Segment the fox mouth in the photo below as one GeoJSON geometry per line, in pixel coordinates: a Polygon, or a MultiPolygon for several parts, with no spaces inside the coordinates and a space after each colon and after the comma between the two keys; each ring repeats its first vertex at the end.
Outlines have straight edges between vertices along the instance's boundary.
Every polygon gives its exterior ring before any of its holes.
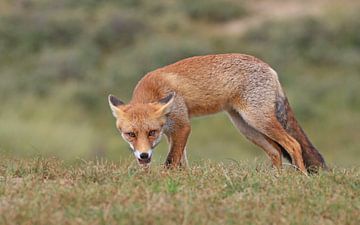
{"type": "Polygon", "coordinates": [[[150,163],[151,161],[151,157],[146,159],[141,159],[137,158],[139,164],[142,165],[146,165],[150,163]]]}

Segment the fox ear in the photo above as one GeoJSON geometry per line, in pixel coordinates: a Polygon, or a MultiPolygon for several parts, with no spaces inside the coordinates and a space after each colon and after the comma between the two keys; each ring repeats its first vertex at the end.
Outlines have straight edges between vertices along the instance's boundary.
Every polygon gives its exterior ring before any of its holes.
{"type": "Polygon", "coordinates": [[[174,91],[164,98],[160,100],[159,100],[158,104],[160,104],[160,108],[157,110],[157,114],[164,115],[170,113],[172,105],[173,105],[174,101],[176,95],[174,91]]]}
{"type": "Polygon", "coordinates": [[[108,101],[114,117],[117,118],[120,111],[120,108],[119,110],[118,106],[123,105],[124,105],[124,102],[123,102],[114,96],[110,94],[108,97],[108,101]]]}

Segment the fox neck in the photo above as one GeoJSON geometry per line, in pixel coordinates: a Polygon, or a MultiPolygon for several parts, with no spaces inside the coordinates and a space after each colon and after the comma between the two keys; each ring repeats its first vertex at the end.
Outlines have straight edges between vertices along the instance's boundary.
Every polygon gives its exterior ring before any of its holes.
{"type": "Polygon", "coordinates": [[[138,83],[134,90],[132,98],[129,104],[134,103],[149,103],[154,102],[164,97],[170,92],[170,88],[168,88],[168,84],[162,78],[159,74],[154,73],[150,73],[146,75],[138,82],[138,83]]]}

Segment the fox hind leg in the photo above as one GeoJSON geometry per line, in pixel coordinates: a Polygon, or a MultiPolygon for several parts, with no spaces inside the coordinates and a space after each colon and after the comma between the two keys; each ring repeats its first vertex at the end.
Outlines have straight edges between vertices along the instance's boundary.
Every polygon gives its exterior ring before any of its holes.
{"type": "Polygon", "coordinates": [[[231,120],[235,126],[244,136],[255,144],[263,149],[272,161],[273,165],[278,169],[281,169],[282,163],[281,153],[281,149],[279,145],[271,139],[258,131],[245,122],[238,112],[234,110],[228,110],[228,114],[231,120]]]}
{"type": "Polygon", "coordinates": [[[240,114],[244,120],[258,131],[270,138],[275,142],[282,146],[289,154],[293,163],[302,171],[306,173],[306,168],[305,170],[304,162],[302,156],[302,150],[300,145],[293,137],[288,134],[276,118],[275,113],[269,113],[265,110],[254,109],[252,110],[248,110],[240,113],[240,114]]]}

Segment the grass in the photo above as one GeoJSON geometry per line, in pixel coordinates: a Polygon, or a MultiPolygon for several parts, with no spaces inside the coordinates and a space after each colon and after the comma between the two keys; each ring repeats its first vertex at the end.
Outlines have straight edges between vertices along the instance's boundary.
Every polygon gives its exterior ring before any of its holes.
{"type": "MultiPolygon", "coordinates": [[[[340,4],[333,0],[328,2],[326,7],[305,6],[302,13],[276,19],[279,12],[290,4],[290,8],[319,1],[309,1],[301,5],[293,1],[274,1],[260,3],[253,1],[226,0],[222,1],[210,0],[160,0],[152,1],[138,0],[106,1],[84,0],[79,1],[61,0],[56,1],[42,0],[22,1],[18,4],[0,0],[0,103],[0,149],[18,154],[33,155],[56,155],[67,161],[78,157],[89,159],[94,156],[104,156],[109,160],[115,160],[128,154],[126,144],[115,129],[114,121],[107,103],[108,94],[114,94],[126,102],[130,100],[133,89],[142,76],[150,71],[190,56],[207,54],[235,52],[251,54],[270,64],[278,73],[281,82],[300,123],[314,144],[321,152],[328,163],[346,166],[359,165],[360,147],[360,66],[359,5],[355,1],[345,0],[340,4]],[[318,8],[319,14],[307,14],[314,8],[318,8]]],[[[247,160],[257,157],[264,157],[264,153],[240,135],[224,114],[192,120],[192,133],[188,143],[190,160],[206,159],[221,160],[228,158],[247,160]]],[[[164,144],[157,149],[156,157],[165,157],[168,147],[164,144]]]]}
{"type": "Polygon", "coordinates": [[[137,0],[109,1],[84,0],[78,1],[62,0],[56,1],[42,0],[22,1],[18,4],[0,0],[0,96],[1,107],[0,114],[0,224],[360,224],[359,218],[360,94],[360,66],[359,5],[354,1],[328,1],[325,8],[308,5],[308,9],[317,8],[319,13],[308,15],[308,10],[278,20],[276,15],[286,6],[299,7],[294,1],[270,1],[266,4],[250,1],[227,0],[223,1],[209,0],[189,1],[161,0],[151,1],[137,0]],[[280,174],[263,163],[250,161],[238,164],[227,159],[240,161],[266,158],[264,152],[242,137],[231,124],[225,114],[192,120],[192,133],[188,145],[191,168],[184,171],[166,171],[159,166],[166,155],[168,147],[164,140],[156,150],[153,168],[149,171],[139,170],[133,160],[117,161],[129,156],[128,148],[117,132],[106,99],[110,92],[127,102],[137,81],[147,72],[189,56],[229,52],[251,54],[264,60],[276,70],[298,119],[308,135],[330,166],[339,165],[329,172],[307,177],[288,167],[280,174]],[[85,161],[103,156],[105,160],[85,161]],[[213,161],[202,162],[201,158],[213,161]]]}
{"type": "Polygon", "coordinates": [[[82,160],[69,164],[55,158],[15,158],[2,155],[0,163],[0,224],[170,224],[359,224],[360,195],[360,168],[335,168],[330,171],[307,177],[290,168],[286,168],[280,173],[261,163],[221,163],[209,161],[194,163],[188,170],[166,170],[156,165],[147,171],[139,169],[132,159],[119,162],[110,162],[103,160],[88,161],[82,160]]]}

